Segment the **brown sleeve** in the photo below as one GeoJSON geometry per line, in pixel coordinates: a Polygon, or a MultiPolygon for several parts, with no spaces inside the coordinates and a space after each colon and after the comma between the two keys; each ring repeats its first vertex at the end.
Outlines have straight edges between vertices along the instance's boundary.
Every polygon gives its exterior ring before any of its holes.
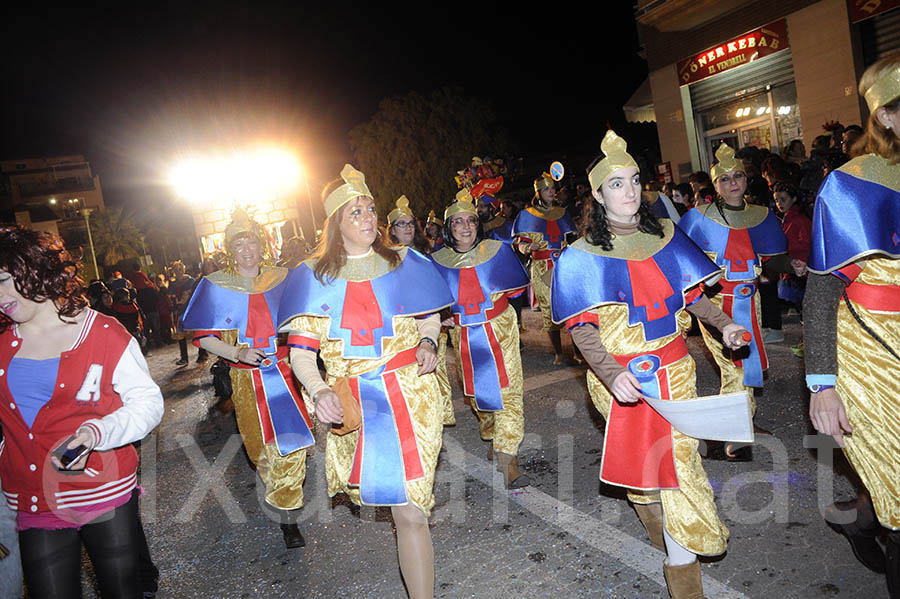
{"type": "Polygon", "coordinates": [[[845,286],[844,282],[836,276],[829,274],[821,275],[810,272],[807,278],[807,283],[803,305],[803,330],[806,374],[837,374],[838,369],[836,345],[837,339],[837,311],[845,286]]]}
{"type": "Polygon", "coordinates": [[[696,302],[685,308],[692,314],[705,323],[710,325],[720,331],[726,326],[735,322],[730,318],[720,309],[713,304],[706,295],[701,294],[696,302]]]}
{"type": "Polygon", "coordinates": [[[590,325],[575,326],[570,332],[574,341],[596,376],[610,389],[617,376],[626,370],[607,351],[601,340],[596,328],[590,325]]]}

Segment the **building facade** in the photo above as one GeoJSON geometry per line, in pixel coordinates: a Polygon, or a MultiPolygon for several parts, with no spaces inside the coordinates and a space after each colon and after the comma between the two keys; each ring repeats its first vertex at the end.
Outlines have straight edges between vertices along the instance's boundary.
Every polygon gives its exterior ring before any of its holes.
{"type": "Polygon", "coordinates": [[[814,138],[825,133],[824,125],[834,122],[863,125],[869,114],[857,92],[857,82],[864,69],[879,58],[900,52],[900,0],[640,0],[636,7],[636,20],[648,62],[651,105],[647,105],[646,90],[626,106],[626,115],[649,114],[656,120],[663,163],[668,162],[676,180],[684,182],[692,171],[709,169],[716,147],[724,140],[737,149],[751,144],[779,154],[793,139],[801,139],[809,149],[814,138]]]}

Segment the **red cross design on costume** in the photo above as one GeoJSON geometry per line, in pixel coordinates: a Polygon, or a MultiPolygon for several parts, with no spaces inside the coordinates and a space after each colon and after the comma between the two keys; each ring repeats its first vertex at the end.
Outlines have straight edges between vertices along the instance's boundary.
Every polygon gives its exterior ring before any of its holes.
{"type": "Polygon", "coordinates": [[[669,310],[664,300],[673,295],[673,290],[668,281],[652,257],[641,261],[627,261],[629,277],[631,282],[634,307],[645,307],[648,322],[669,315],[669,310]]]}
{"type": "Polygon", "coordinates": [[[248,319],[245,334],[250,342],[250,347],[255,348],[268,348],[270,344],[270,339],[276,336],[276,331],[272,321],[272,317],[264,294],[250,294],[248,297],[248,319]]]}
{"type": "Polygon", "coordinates": [[[546,229],[547,241],[555,243],[561,240],[562,235],[557,221],[553,220],[546,220],[546,229]]]}
{"type": "Polygon", "coordinates": [[[457,304],[462,306],[465,315],[472,315],[480,313],[481,307],[485,300],[477,273],[474,267],[460,269],[457,295],[458,299],[457,304]]]}
{"type": "Polygon", "coordinates": [[[340,328],[349,330],[351,334],[351,346],[370,346],[375,344],[373,331],[379,329],[383,326],[380,308],[371,285],[370,281],[357,282],[349,281],[347,285],[340,328]]]}
{"type": "Polygon", "coordinates": [[[755,259],[751,240],[747,229],[730,229],[727,242],[723,258],[726,262],[730,262],[730,272],[749,272],[749,266],[748,261],[755,259]]]}

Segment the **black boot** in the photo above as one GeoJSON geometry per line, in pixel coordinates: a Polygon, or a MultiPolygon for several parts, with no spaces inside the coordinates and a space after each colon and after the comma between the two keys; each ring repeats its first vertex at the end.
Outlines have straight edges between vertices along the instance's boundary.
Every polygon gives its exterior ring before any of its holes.
{"type": "Polygon", "coordinates": [[[886,552],[886,576],[889,595],[890,599],[900,599],[900,531],[893,531],[888,533],[887,537],[886,552]]]}
{"type": "Polygon", "coordinates": [[[861,563],[874,572],[879,573],[885,573],[885,555],[876,538],[881,529],[868,495],[863,493],[856,500],[844,502],[837,502],[826,511],[826,522],[832,529],[846,537],[850,543],[855,556],[861,563]],[[856,518],[852,521],[850,514],[845,513],[856,509],[856,518]]]}
{"type": "Polygon", "coordinates": [[[283,536],[286,548],[290,549],[303,547],[306,545],[305,540],[296,523],[282,523],[280,526],[283,536]]]}

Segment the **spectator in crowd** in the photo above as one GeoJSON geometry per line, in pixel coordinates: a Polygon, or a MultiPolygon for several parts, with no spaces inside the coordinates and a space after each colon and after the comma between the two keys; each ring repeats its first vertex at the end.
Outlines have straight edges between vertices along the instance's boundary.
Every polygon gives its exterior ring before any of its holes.
{"type": "Polygon", "coordinates": [[[298,236],[293,236],[282,243],[281,254],[277,266],[289,268],[294,268],[307,258],[308,254],[306,244],[303,238],[298,236]]]}
{"type": "Polygon", "coordinates": [[[156,286],[142,270],[138,262],[134,262],[131,267],[132,271],[129,278],[136,291],[136,300],[143,317],[147,339],[155,348],[163,345],[159,312],[159,292],[156,286]]]}
{"type": "Polygon", "coordinates": [[[694,204],[693,199],[693,191],[689,183],[680,183],[673,186],[671,198],[676,208],[680,214],[684,214],[688,209],[692,208],[694,204]]]}
{"type": "Polygon", "coordinates": [[[787,145],[783,153],[783,159],[787,162],[798,165],[802,165],[807,159],[806,149],[802,139],[794,139],[787,145]]]}
{"type": "Polygon", "coordinates": [[[159,310],[161,337],[164,344],[171,344],[173,341],[172,335],[173,329],[173,311],[174,309],[171,296],[169,293],[169,281],[165,274],[161,273],[156,276],[156,284],[159,291],[159,310]]]}

